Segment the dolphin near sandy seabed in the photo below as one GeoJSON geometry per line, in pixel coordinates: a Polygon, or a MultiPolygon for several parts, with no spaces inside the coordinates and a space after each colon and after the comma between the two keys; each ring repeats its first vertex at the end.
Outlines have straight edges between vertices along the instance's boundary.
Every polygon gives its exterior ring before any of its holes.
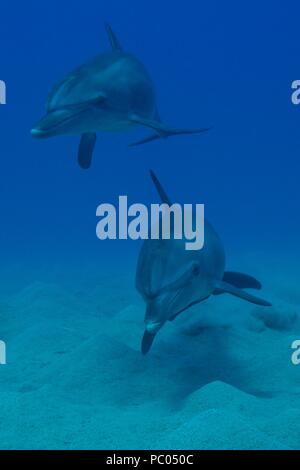
{"type": "Polygon", "coordinates": [[[47,105],[47,113],[35,126],[31,131],[33,138],[45,138],[68,134],[81,134],[81,139],[78,154],[78,162],[82,168],[90,168],[92,156],[96,140],[96,133],[100,131],[124,131],[138,125],[154,130],[154,134],[130,145],[137,145],[173,135],[201,133],[209,129],[180,129],[169,127],[160,120],[156,105],[155,94],[153,83],[142,63],[133,56],[123,51],[119,41],[109,25],[105,25],[111,46],[111,51],[100,55],[90,62],[83,65],[72,72],[56,85],[50,94],[47,105]]]}
{"type": "MultiPolygon", "coordinates": [[[[145,328],[141,349],[143,354],[148,353],[157,333],[167,321],[171,321],[190,307],[203,301],[212,295],[228,293],[252,303],[263,306],[272,306],[269,302],[252,295],[242,289],[248,288],[261,289],[261,283],[249,275],[236,272],[225,271],[225,255],[222,242],[212,226],[205,219],[204,224],[204,231],[205,235],[203,249],[195,251],[186,251],[185,246],[186,239],[172,239],[172,225],[170,233],[170,239],[149,239],[144,241],[139,256],[136,275],[136,286],[146,303],[145,328]]],[[[151,170],[151,177],[163,203],[171,206],[170,200],[155,174],[151,170]]]]}

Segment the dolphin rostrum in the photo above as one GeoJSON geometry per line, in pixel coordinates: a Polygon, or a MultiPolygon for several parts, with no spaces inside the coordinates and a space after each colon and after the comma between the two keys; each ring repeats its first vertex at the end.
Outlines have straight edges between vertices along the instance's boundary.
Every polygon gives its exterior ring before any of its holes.
{"type": "MultiPolygon", "coordinates": [[[[170,239],[148,239],[144,241],[139,256],[136,275],[136,286],[146,303],[145,330],[141,345],[142,353],[145,354],[149,351],[157,333],[167,321],[171,321],[190,307],[203,301],[212,295],[228,293],[252,303],[263,306],[272,306],[269,302],[252,295],[243,289],[248,288],[261,289],[261,283],[251,276],[242,273],[225,271],[225,254],[221,240],[210,223],[205,220],[204,225],[205,238],[203,249],[196,251],[186,251],[185,246],[185,239],[172,239],[172,225],[170,232],[170,239]]],[[[155,174],[151,170],[151,177],[163,203],[171,206],[170,200],[155,174]]]]}
{"type": "Polygon", "coordinates": [[[81,134],[81,139],[78,154],[78,162],[82,168],[90,168],[92,157],[98,131],[123,131],[137,125],[143,126],[154,130],[154,134],[130,145],[137,145],[173,135],[201,133],[209,129],[179,129],[169,127],[160,120],[155,101],[155,93],[152,81],[142,63],[133,56],[123,51],[119,41],[109,25],[105,25],[111,46],[111,51],[100,55],[90,62],[79,67],[68,75],[54,87],[48,99],[46,115],[41,119],[31,131],[33,137],[44,138],[67,134],[81,134]]]}

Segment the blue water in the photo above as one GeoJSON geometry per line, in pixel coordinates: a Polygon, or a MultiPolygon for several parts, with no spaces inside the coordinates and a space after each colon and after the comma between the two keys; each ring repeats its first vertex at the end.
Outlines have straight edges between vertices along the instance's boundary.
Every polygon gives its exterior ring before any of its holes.
{"type": "Polygon", "coordinates": [[[151,0],[149,4],[135,0],[88,1],[11,2],[1,2],[0,77],[7,84],[7,105],[0,107],[0,138],[1,162],[0,183],[1,245],[0,288],[0,338],[7,342],[8,364],[0,368],[0,399],[4,406],[0,429],[0,448],[177,448],[299,448],[300,407],[299,392],[300,369],[290,363],[290,344],[299,334],[299,191],[300,107],[291,103],[291,82],[300,78],[299,3],[274,1],[243,3],[237,1],[181,2],[151,0]],[[265,297],[273,301],[272,322],[261,319],[256,307],[228,297],[213,299],[164,331],[151,357],[142,358],[138,349],[143,329],[144,306],[135,291],[134,276],[140,242],[118,241],[100,242],[96,237],[96,208],[101,202],[116,203],[119,195],[128,194],[130,204],[159,202],[147,171],[153,167],[173,200],[205,204],[206,214],[224,241],[228,268],[244,271],[261,278],[265,297]],[[141,128],[125,133],[99,135],[91,170],[82,172],[76,161],[78,138],[73,136],[34,141],[29,131],[44,112],[46,99],[53,85],[72,69],[109,48],[103,21],[110,22],[125,50],[134,53],[146,66],[155,82],[159,110],[164,122],[177,127],[213,127],[208,133],[161,140],[133,149],[127,145],[149,133],[141,128]],[[188,324],[204,317],[213,323],[197,330],[188,324]],[[208,422],[210,429],[206,433],[201,424],[208,422]],[[221,351],[220,357],[215,354],[215,344],[221,351]],[[50,416],[55,418],[45,430],[50,416]],[[189,428],[195,437],[189,441],[189,428]]]}

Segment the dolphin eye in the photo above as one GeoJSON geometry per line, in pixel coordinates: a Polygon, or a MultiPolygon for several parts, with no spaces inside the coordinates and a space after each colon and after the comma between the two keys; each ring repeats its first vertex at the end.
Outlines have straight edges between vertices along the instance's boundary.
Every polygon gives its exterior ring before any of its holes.
{"type": "Polygon", "coordinates": [[[99,106],[98,107],[103,105],[104,104],[106,100],[105,96],[102,95],[97,97],[96,98],[91,100],[91,104],[95,106],[99,106]]]}
{"type": "Polygon", "coordinates": [[[198,264],[196,263],[195,263],[192,268],[193,275],[197,276],[198,275],[200,274],[200,269],[198,264]]]}

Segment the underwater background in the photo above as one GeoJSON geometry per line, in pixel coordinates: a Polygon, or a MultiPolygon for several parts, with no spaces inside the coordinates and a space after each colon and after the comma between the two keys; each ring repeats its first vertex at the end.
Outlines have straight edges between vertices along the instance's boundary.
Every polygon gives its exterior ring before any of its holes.
{"type": "Polygon", "coordinates": [[[0,449],[300,449],[300,366],[291,364],[292,342],[300,338],[299,201],[300,106],[291,104],[292,82],[300,78],[299,3],[274,1],[243,3],[236,1],[136,1],[26,1],[1,1],[0,78],[7,84],[7,105],[0,107],[0,219],[0,338],[7,344],[7,365],[0,367],[0,449]],[[129,203],[159,202],[148,172],[155,170],[173,201],[204,203],[206,216],[217,230],[225,246],[228,269],[250,273],[263,283],[262,296],[274,304],[267,310],[226,295],[215,297],[190,309],[174,322],[165,326],[146,358],[140,353],[145,307],[135,288],[135,269],[141,242],[123,241],[101,241],[96,238],[96,207],[104,202],[117,204],[118,195],[128,195],[129,203]],[[156,86],[158,108],[164,121],[178,127],[213,127],[203,135],[173,137],[136,148],[127,147],[129,143],[149,133],[140,128],[123,134],[99,134],[92,167],[84,173],[76,162],[78,136],[34,141],[29,132],[44,110],[47,94],[55,83],[75,67],[109,48],[103,21],[109,21],[125,49],[138,57],[148,69],[156,86]]]}

